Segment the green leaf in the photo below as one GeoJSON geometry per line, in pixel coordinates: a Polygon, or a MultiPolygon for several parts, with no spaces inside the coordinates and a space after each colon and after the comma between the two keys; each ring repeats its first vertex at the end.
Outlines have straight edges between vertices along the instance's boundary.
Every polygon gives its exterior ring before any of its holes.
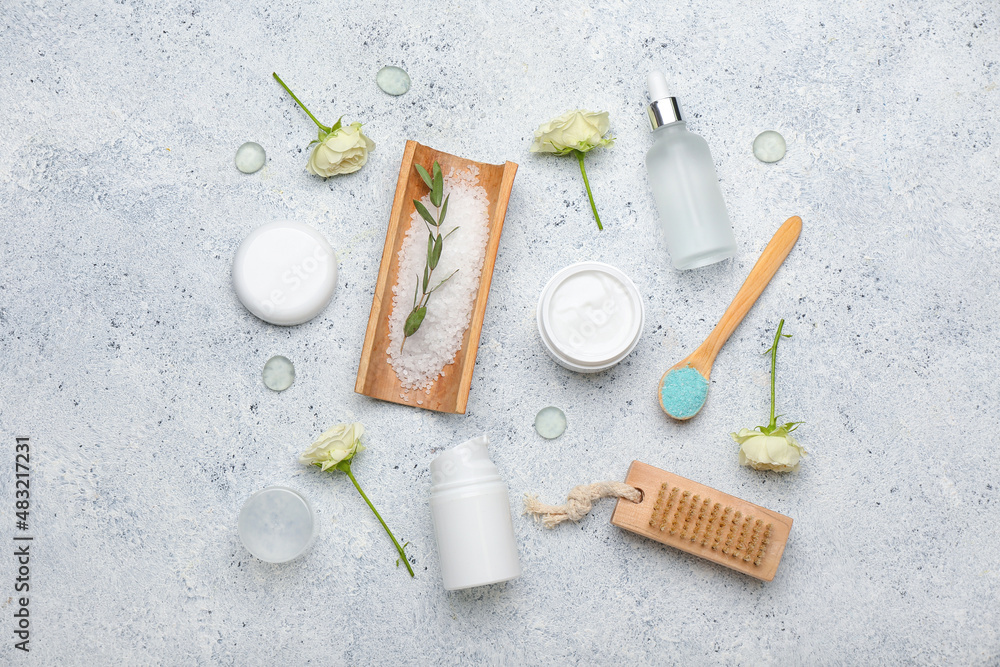
{"type": "MultiPolygon", "coordinates": [[[[410,543],[411,542],[407,541],[400,548],[401,553],[410,543]]],[[[396,567],[398,568],[400,561],[401,556],[396,559],[396,567]]]]}
{"type": "Polygon", "coordinates": [[[339,131],[342,127],[342,121],[343,115],[338,120],[332,127],[330,130],[330,134],[334,134],[339,131]]]}
{"type": "Polygon", "coordinates": [[[441,207],[438,220],[438,226],[442,225],[444,221],[447,212],[448,202],[450,198],[450,193],[445,199],[443,204],[441,207]]]}
{"type": "MultiPolygon", "coordinates": [[[[429,235],[428,238],[427,256],[427,260],[428,264],[430,264],[434,246],[435,242],[435,238],[433,235],[429,235]]],[[[432,270],[435,266],[431,266],[432,270]]]]}
{"type": "Polygon", "coordinates": [[[419,297],[419,289],[420,279],[418,274],[415,284],[415,290],[413,308],[416,309],[419,297]]]}
{"type": "Polygon", "coordinates": [[[425,184],[430,191],[433,187],[432,179],[430,175],[424,167],[416,163],[415,167],[418,173],[425,184]]]}
{"type": "Polygon", "coordinates": [[[443,187],[443,175],[439,164],[436,160],[433,165],[433,171],[432,186],[430,198],[433,205],[437,207],[440,207],[442,203],[443,187]]]}
{"type": "Polygon", "coordinates": [[[429,224],[433,226],[437,226],[437,222],[435,221],[433,217],[424,205],[419,201],[414,199],[413,201],[415,208],[421,217],[429,224]]]}
{"type": "Polygon", "coordinates": [[[414,309],[407,318],[404,324],[404,337],[411,337],[419,328],[426,315],[427,310],[426,306],[414,309]]]}
{"type": "Polygon", "coordinates": [[[439,234],[433,242],[433,247],[429,250],[428,261],[431,271],[437,267],[443,247],[443,239],[439,234]]]}
{"type": "Polygon", "coordinates": [[[445,240],[446,239],[452,235],[452,234],[460,229],[461,228],[457,226],[452,229],[452,230],[447,233],[449,234],[444,235],[445,240]]]}
{"type": "Polygon", "coordinates": [[[429,281],[430,275],[430,270],[429,266],[425,265],[423,281],[422,289],[424,293],[427,293],[427,289],[429,281]]]}

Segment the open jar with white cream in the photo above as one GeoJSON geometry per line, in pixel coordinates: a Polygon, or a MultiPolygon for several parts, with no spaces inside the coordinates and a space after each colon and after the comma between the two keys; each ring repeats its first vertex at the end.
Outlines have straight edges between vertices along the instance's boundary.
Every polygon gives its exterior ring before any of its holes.
{"type": "Polygon", "coordinates": [[[541,338],[547,351],[557,363],[570,370],[585,373],[599,372],[615,365],[634,349],[641,335],[644,321],[644,307],[637,288],[625,274],[613,266],[593,261],[574,264],[563,269],[550,279],[543,290],[537,308],[537,322],[541,338]]]}

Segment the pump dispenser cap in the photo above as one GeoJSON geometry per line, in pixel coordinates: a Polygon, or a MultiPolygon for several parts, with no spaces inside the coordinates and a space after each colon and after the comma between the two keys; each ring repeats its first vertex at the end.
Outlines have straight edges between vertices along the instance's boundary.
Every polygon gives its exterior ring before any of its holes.
{"type": "Polygon", "coordinates": [[[647,77],[647,85],[650,102],[647,110],[652,129],[655,130],[664,125],[675,122],[684,120],[677,98],[669,95],[669,88],[665,77],[660,71],[652,71],[647,77]]]}
{"type": "Polygon", "coordinates": [[[472,439],[444,452],[431,461],[430,466],[432,485],[432,491],[483,482],[497,481],[501,479],[497,468],[489,458],[488,447],[489,442],[487,436],[483,435],[472,439]]]}

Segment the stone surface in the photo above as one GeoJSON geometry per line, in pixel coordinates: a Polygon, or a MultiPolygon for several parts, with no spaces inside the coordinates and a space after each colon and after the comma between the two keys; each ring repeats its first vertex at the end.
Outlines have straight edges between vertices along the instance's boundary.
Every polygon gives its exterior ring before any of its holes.
{"type": "Polygon", "coordinates": [[[1000,236],[997,189],[1000,26],[993,1],[810,3],[775,0],[753,9],[714,2],[638,3],[456,3],[432,14],[416,3],[271,3],[106,2],[30,3],[17,0],[4,5],[0,149],[0,420],[4,555],[0,560],[6,634],[0,664],[283,664],[995,664],[1000,657],[1000,469],[995,432],[1000,410],[996,365],[1000,236]],[[501,242],[467,415],[444,415],[371,400],[352,392],[403,147],[408,138],[479,161],[520,163],[501,242]],[[635,458],[794,517],[791,538],[775,581],[765,584],[609,526],[613,501],[600,502],[583,522],[548,531],[519,514],[524,492],[558,503],[575,484],[622,477],[635,458]],[[664,68],[696,132],[711,146],[741,253],[732,261],[684,273],[671,270],[646,184],[645,72],[664,68]],[[429,462],[435,453],[486,431],[492,456],[509,486],[524,575],[508,584],[449,594],[441,586],[428,506],[429,462]],[[634,353],[612,369],[590,377],[565,371],[546,356],[535,330],[534,308],[545,281],[562,266],[593,258],[626,270],[647,301],[646,331],[634,353]],[[331,307],[309,323],[284,329],[261,322],[241,307],[231,288],[230,265],[239,242],[261,222],[296,219],[318,227],[340,252],[342,280],[331,307]],[[783,267],[715,361],[706,407],[688,423],[671,422],[656,404],[660,374],[704,340],[777,226],[793,213],[804,218],[804,234],[783,267]],[[305,555],[286,565],[269,565],[249,556],[235,532],[239,508],[254,491],[276,483],[301,490],[315,505],[320,537],[305,555]],[[778,411],[804,423],[795,434],[810,453],[794,475],[767,474],[741,467],[729,432],[767,419],[767,348],[781,316],[790,334],[779,359],[778,411]],[[31,435],[32,639],[30,655],[15,655],[11,634],[14,435],[31,435]],[[575,107],[609,110],[616,145],[589,154],[587,168],[606,230],[596,231],[575,160],[527,153],[537,124],[575,107]],[[323,121],[361,121],[378,146],[361,172],[324,181],[304,171],[315,127],[270,76],[276,70],[323,121]],[[345,476],[300,465],[296,455],[329,425],[361,420],[369,431],[352,470],[415,560],[416,579],[394,566],[397,552],[345,476]],[[289,392],[272,393],[260,381],[260,368],[277,349],[304,369],[289,392]],[[760,163],[747,147],[765,127],[781,127],[794,150],[773,166],[760,163]],[[402,65],[422,84],[396,100],[374,86],[373,75],[387,61],[402,65]],[[268,147],[269,167],[250,179],[233,168],[233,149],[249,135],[268,147]],[[557,441],[539,442],[531,417],[547,403],[561,406],[573,426],[557,441]]]}

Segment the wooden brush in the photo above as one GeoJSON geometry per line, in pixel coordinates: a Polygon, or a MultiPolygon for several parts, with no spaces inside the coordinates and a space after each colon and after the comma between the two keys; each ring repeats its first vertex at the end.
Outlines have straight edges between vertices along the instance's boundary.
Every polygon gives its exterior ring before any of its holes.
{"type": "Polygon", "coordinates": [[[613,525],[677,548],[765,581],[773,580],[787,541],[793,520],[786,516],[638,461],[633,460],[624,483],[641,490],[642,498],[638,504],[620,497],[610,521],[613,525]]]}

